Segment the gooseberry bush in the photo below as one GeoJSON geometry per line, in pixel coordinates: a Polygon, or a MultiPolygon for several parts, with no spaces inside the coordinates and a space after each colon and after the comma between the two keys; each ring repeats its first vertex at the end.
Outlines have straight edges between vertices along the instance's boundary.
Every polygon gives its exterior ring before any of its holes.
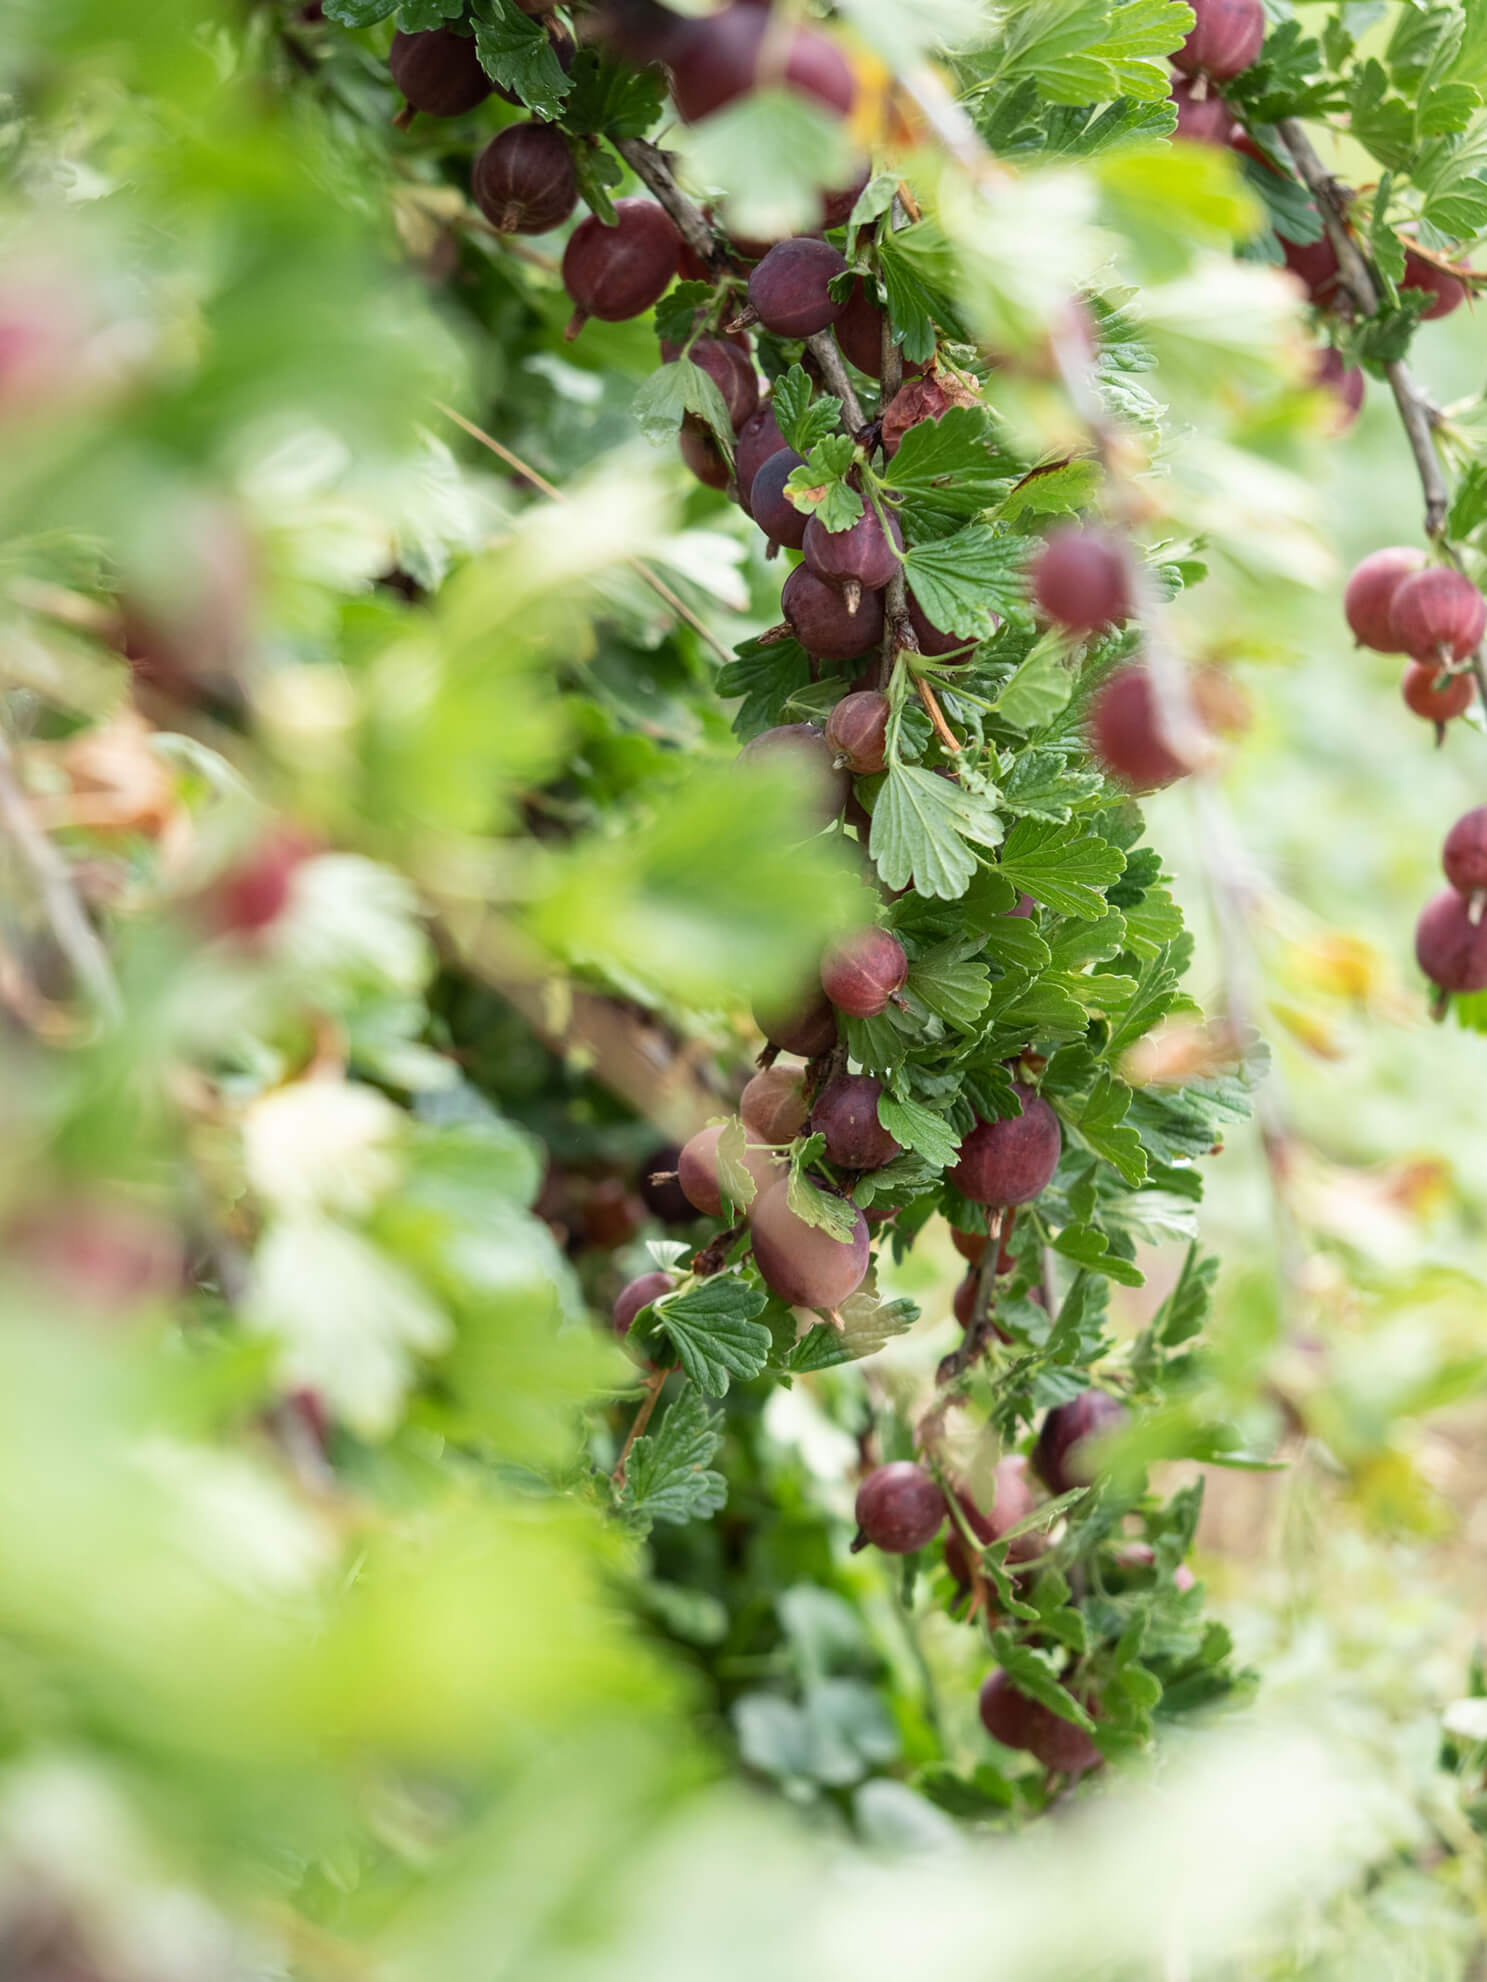
{"type": "MultiPolygon", "coordinates": [[[[657,1866],[606,1862],[631,1823],[686,1835],[698,1776],[732,1763],[875,1845],[956,1844],[1107,1798],[1246,1706],[1258,1690],[1193,1563],[1207,1469],[1270,1469],[1306,1415],[1253,1343],[1214,1339],[1221,1262],[1199,1240],[1204,1174],[1254,1109],[1278,1198],[1291,1172],[1248,961],[1253,908],[1219,782],[1248,718],[1235,670],[1286,595],[1327,584],[1362,649],[1407,657],[1403,702],[1452,746],[1482,725],[1487,464],[1430,386],[1430,323],[1471,304],[1487,210],[1487,46],[1469,7],[1306,11],[1247,0],[670,8],[651,0],[265,0],[208,23],[174,0],[146,25],[63,0],[7,51],[17,172],[0,293],[8,638],[0,822],[20,889],[0,955],[17,1128],[7,1173],[0,1499],[26,1534],[0,1584],[24,1762],[90,1746],[102,1814],[179,1853],[225,1946],[245,1903],[270,1952],[162,1973],[560,1973],[605,1894],[616,1975],[653,1971],[648,1929],[617,1915],[657,1866]],[[1420,481],[1420,544],[1377,547],[1342,585],[1318,532],[1313,465],[1370,398],[1394,403],[1399,474],[1420,481]],[[1160,831],[1183,832],[1221,940],[1213,1012],[1201,1011],[1160,831]],[[540,1809],[575,1912],[508,1879],[540,1809]],[[491,1868],[512,1947],[491,1952],[491,1868]]],[[[1441,1010],[1487,1030],[1487,807],[1454,826],[1415,950],[1441,1010]]],[[[49,1868],[36,1917],[0,1906],[0,1952],[21,1975],[133,1976],[83,1897],[49,1868]]],[[[1021,1944],[1019,1973],[1074,1973],[1053,1934],[1021,1944]]],[[[741,1928],[762,1972],[788,1973],[765,1919],[741,1928]]],[[[1280,1246],[1278,1313],[1303,1281],[1280,1246]]]]}

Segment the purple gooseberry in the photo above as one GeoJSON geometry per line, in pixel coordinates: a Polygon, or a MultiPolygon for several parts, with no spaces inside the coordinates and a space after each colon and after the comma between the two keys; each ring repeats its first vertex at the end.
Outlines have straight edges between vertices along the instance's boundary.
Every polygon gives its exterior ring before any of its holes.
{"type": "Polygon", "coordinates": [[[858,1547],[868,1542],[888,1554],[907,1554],[926,1546],[938,1532],[947,1514],[943,1495],[930,1474],[912,1461],[899,1461],[879,1466],[865,1477],[856,1494],[855,1513],[859,1531],[858,1547]]]}
{"type": "Polygon", "coordinates": [[[824,1135],[828,1161],[845,1169],[863,1171],[878,1169],[902,1153],[900,1144],[879,1122],[878,1103],[883,1091],[880,1081],[865,1074],[840,1073],[832,1078],[817,1097],[810,1115],[810,1131],[824,1135]]]}
{"type": "Polygon", "coordinates": [[[1057,1117],[1047,1101],[1021,1082],[1013,1085],[1024,1111],[1016,1117],[978,1122],[961,1145],[956,1165],[949,1173],[950,1181],[967,1199],[990,1207],[1028,1203],[1042,1192],[1056,1171],[1061,1151],[1061,1134],[1057,1117]]]}
{"type": "Polygon", "coordinates": [[[875,926],[868,926],[831,943],[821,961],[821,985],[834,1007],[852,1017],[865,1018],[878,1015],[901,990],[907,978],[908,962],[903,948],[890,933],[875,926]]]}
{"type": "Polygon", "coordinates": [[[868,1224],[860,1211],[855,1211],[852,1236],[845,1242],[800,1218],[787,1204],[788,1181],[781,1179],[762,1192],[752,1208],[750,1225],[755,1262],[766,1285],[788,1305],[817,1309],[833,1309],[857,1290],[866,1274],[870,1255],[868,1224]]]}

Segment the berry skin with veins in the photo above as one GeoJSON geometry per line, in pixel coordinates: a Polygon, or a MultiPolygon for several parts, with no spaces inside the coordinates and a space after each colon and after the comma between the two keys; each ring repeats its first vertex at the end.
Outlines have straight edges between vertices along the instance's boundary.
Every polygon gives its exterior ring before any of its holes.
{"type": "Polygon", "coordinates": [[[682,238],[661,206],[642,198],[624,198],[613,203],[617,221],[608,226],[591,214],[571,234],[562,259],[562,281],[576,308],[566,335],[575,337],[588,316],[605,321],[624,321],[641,314],[659,299],[677,272],[682,238]]]}
{"type": "Polygon", "coordinates": [[[891,934],[873,925],[833,942],[822,959],[821,986],[834,1007],[852,1017],[867,1018],[880,1014],[905,984],[909,965],[903,948],[891,934]]]}
{"type": "Polygon", "coordinates": [[[506,127],[481,152],[472,167],[471,193],[485,218],[501,233],[541,234],[561,225],[571,214],[577,202],[577,175],[567,140],[556,126],[534,120],[506,127]]]}
{"type": "Polygon", "coordinates": [[[844,759],[848,769],[855,775],[871,775],[884,771],[886,764],[886,730],[890,713],[888,697],[877,690],[852,691],[835,705],[826,723],[825,735],[839,759],[844,759]]]}
{"type": "Polygon", "coordinates": [[[1487,806],[1475,808],[1461,817],[1450,830],[1443,844],[1442,865],[1446,878],[1453,889],[1465,896],[1487,889],[1487,806]]]}
{"type": "Polygon", "coordinates": [[[777,1049],[807,1060],[815,1059],[830,1051],[837,1041],[837,1018],[833,1008],[817,982],[796,1002],[782,1005],[759,1002],[754,1007],[755,1022],[766,1040],[777,1049]]]}
{"type": "Polygon", "coordinates": [[[883,631],[883,597],[879,591],[864,592],[854,613],[841,593],[802,564],[791,572],[781,592],[781,609],[795,636],[807,653],[823,660],[848,661],[861,658],[878,647],[883,631]]]}
{"type": "Polygon", "coordinates": [[[1402,695],[1407,707],[1414,713],[1440,727],[1466,712],[1473,698],[1473,683],[1470,675],[1445,673],[1437,662],[1417,661],[1407,665],[1402,684],[1402,695]]]}
{"type": "Polygon", "coordinates": [[[797,237],[774,245],[748,278],[748,301],[765,327],[776,335],[791,339],[806,338],[833,325],[845,308],[831,297],[828,286],[833,278],[846,272],[847,262],[838,250],[815,237],[797,237]]]}
{"type": "Polygon", "coordinates": [[[660,1271],[653,1271],[631,1280],[621,1291],[614,1302],[611,1313],[612,1326],[617,1336],[627,1336],[636,1317],[643,1309],[673,1290],[675,1284],[672,1274],[660,1271]]]}
{"type": "Polygon", "coordinates": [[[1176,137],[1189,142],[1223,146],[1229,143],[1236,127],[1233,115],[1221,97],[1210,91],[1202,96],[1196,94],[1197,84],[1193,79],[1179,77],[1174,80],[1170,95],[1177,112],[1176,137]]]}
{"type": "Polygon", "coordinates": [[[1061,1133],[1055,1113],[1047,1101],[1019,1082],[1013,1086],[1024,1111],[1019,1116],[989,1122],[980,1120],[961,1145],[958,1161],[948,1176],[960,1193],[977,1204],[1001,1206],[1025,1203],[1037,1197],[1054,1176],[1061,1152],[1061,1133]]]}
{"type": "Polygon", "coordinates": [[[805,1100],[801,1075],[787,1068],[775,1066],[755,1074],[745,1086],[740,1097],[739,1113],[748,1134],[759,1143],[776,1146],[788,1144],[804,1130],[809,1112],[805,1100]]]}
{"type": "Polygon", "coordinates": [[[1187,74],[1204,74],[1216,81],[1229,81],[1251,66],[1260,54],[1265,34],[1265,18],[1262,0],[1191,0],[1196,22],[1181,46],[1171,57],[1172,65],[1187,74]]]}
{"type": "MultiPolygon", "coordinates": [[[[678,1162],[678,1180],[682,1190],[698,1211],[713,1217],[722,1217],[724,1210],[724,1196],[719,1174],[718,1145],[727,1125],[711,1125],[697,1132],[682,1148],[678,1162]]],[[[756,1193],[762,1193],[774,1184],[779,1173],[768,1151],[756,1144],[746,1149],[742,1165],[754,1182],[756,1193]]]]}
{"type": "Polygon", "coordinates": [[[1390,630],[1397,649],[1420,661],[1445,659],[1465,660],[1478,645],[1487,626],[1487,602],[1476,586],[1459,571],[1435,566],[1403,579],[1394,594],[1390,606],[1390,630]]]}
{"type": "Polygon", "coordinates": [[[801,549],[810,518],[789,499],[785,486],[794,469],[805,464],[802,456],[783,446],[768,458],[755,476],[749,492],[748,510],[756,524],[773,543],[785,548],[801,549]]]}
{"type": "Polygon", "coordinates": [[[843,1243],[823,1229],[808,1224],[789,1208],[786,1181],[781,1179],[762,1192],[752,1208],[750,1219],[755,1264],[769,1288],[789,1305],[813,1309],[833,1309],[857,1290],[866,1274],[870,1255],[868,1226],[860,1211],[855,1212],[851,1239],[843,1243]]]}
{"type": "Polygon", "coordinates": [[[1487,918],[1473,924],[1469,900],[1453,888],[1438,893],[1425,907],[1417,922],[1415,936],[1415,955],[1421,971],[1432,982],[1445,992],[1469,992],[1487,989],[1487,918]]]}
{"type": "Polygon", "coordinates": [[[1344,594],[1344,613],[1357,644],[1380,653],[1398,653],[1390,621],[1393,600],[1403,581],[1425,570],[1427,562],[1424,552],[1411,547],[1393,546],[1374,551],[1360,561],[1350,576],[1344,594]]]}
{"type": "Polygon", "coordinates": [[[898,570],[902,554],[902,533],[895,519],[890,517],[886,531],[873,509],[865,508],[863,514],[843,531],[827,531],[816,514],[809,519],[803,540],[805,564],[816,576],[840,590],[852,615],[860,607],[862,592],[879,590],[887,585],[898,570]]]}
{"type": "Polygon", "coordinates": [[[461,116],[481,105],[495,87],[480,65],[474,38],[442,27],[420,32],[395,34],[388,59],[392,78],[412,109],[436,117],[461,116]]]}
{"type": "Polygon", "coordinates": [[[747,499],[754,480],[767,460],[787,446],[771,405],[762,405],[739,429],[735,454],[739,488],[747,506],[747,499]]]}
{"type": "Polygon", "coordinates": [[[947,1514],[943,1495],[929,1473],[913,1462],[899,1461],[878,1467],[863,1480],[856,1495],[855,1512],[861,1542],[869,1543],[888,1554],[908,1554],[927,1545],[937,1534],[947,1514]]]}
{"type": "Polygon", "coordinates": [[[878,1120],[878,1103],[883,1091],[880,1081],[865,1074],[842,1073],[834,1076],[818,1096],[810,1117],[811,1131],[825,1136],[827,1159],[842,1168],[857,1171],[876,1170],[903,1153],[899,1144],[878,1120]]]}

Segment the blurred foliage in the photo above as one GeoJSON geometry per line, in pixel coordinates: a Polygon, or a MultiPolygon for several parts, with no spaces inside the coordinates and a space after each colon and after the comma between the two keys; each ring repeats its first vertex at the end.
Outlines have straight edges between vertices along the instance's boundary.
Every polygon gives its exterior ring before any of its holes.
{"type": "MultiPolygon", "coordinates": [[[[930,216],[884,242],[884,291],[907,352],[951,318],[978,383],[1003,358],[993,416],[960,411],[903,443],[894,483],[924,527],[923,588],[987,642],[954,718],[993,748],[1012,824],[998,877],[968,904],[1045,1001],[997,1021],[987,967],[943,952],[931,922],[1002,834],[994,800],[934,811],[917,707],[897,696],[908,756],[871,847],[883,876],[948,877],[897,907],[920,1024],[968,1014],[989,1082],[1036,1021],[1073,1149],[1046,1206],[1066,1300],[1040,1318],[1033,1219],[1023,1222],[1012,1318],[1030,1352],[1021,1397],[981,1384],[950,1437],[960,1477],[984,1484],[1019,1418],[1071,1394],[1100,1355],[1149,1404],[1110,1480],[1045,1537],[1034,1605],[1000,1591],[1027,1636],[1091,1633],[1112,1769],[1072,1809],[980,1729],[974,1697],[991,1655],[943,1563],[851,1554],[851,1480],[871,1447],[904,1458],[951,1324],[952,1254],[923,1194],[839,1342],[751,1289],[671,1312],[681,1380],[609,1489],[644,1379],[599,1317],[630,1275],[690,1253],[707,1227],[649,1217],[636,1192],[678,1137],[731,1107],[753,1037],[749,1003],[791,992],[863,906],[858,842],[811,832],[810,794],[783,769],[735,764],[734,734],[827,708],[791,646],[759,648],[776,587],[740,515],[639,438],[631,404],[656,357],[648,323],[592,324],[570,345],[551,241],[519,257],[473,223],[468,152],[519,109],[395,131],[383,9],[11,0],[0,45],[8,189],[0,215],[0,634],[4,1144],[0,1151],[0,1971],[23,1982],[811,1975],[1469,1977],[1479,1956],[1487,1721],[1468,1643],[1479,1600],[1483,1139],[1464,1029],[1429,1029],[1400,956],[1444,826],[1476,795],[1474,731],[1411,768],[1390,662],[1346,650],[1335,595],[1342,560],[1418,533],[1399,432],[1377,388],[1354,435],[1331,448],[1296,296],[1269,268],[1272,211],[1228,155],[1169,146],[1164,60],[1190,19],[1180,3],[844,6],[867,145],[894,141],[930,216]],[[1045,355],[1073,292],[1093,297],[1102,404],[1144,442],[1151,561],[1187,655],[1232,669],[1253,719],[1226,775],[1255,882],[1266,1017],[1295,1131],[1281,1233],[1246,1104],[1260,1061],[1215,1060],[1169,965],[1181,923],[1130,813],[1067,762],[1088,688],[1031,629],[1017,579],[1021,533],[1088,504],[1084,432],[1045,355]],[[1011,170],[989,198],[885,89],[943,47],[978,136],[1011,170]],[[58,941],[57,886],[109,941],[91,1002],[58,941]],[[1080,1058],[1090,962],[1102,973],[1123,1080],[1080,1058]],[[1002,919],[1019,884],[1051,906],[1039,928],[1002,919]],[[1223,1140],[1200,1226],[1191,1159],[1223,1140]],[[946,464],[975,488],[954,515],[934,500],[946,464]],[[1172,1580],[1195,1532],[1205,1591],[1172,1580]],[[1139,1517],[1153,1564],[1119,1553],[1139,1517]],[[718,676],[715,628],[743,650],[718,676]]],[[[1481,229],[1481,27],[1472,9],[1343,7],[1313,45],[1282,23],[1239,96],[1258,120],[1350,109],[1374,241],[1406,219],[1439,248],[1481,229]]],[[[684,158],[739,231],[803,224],[844,170],[840,128],[767,90],[690,135],[684,158]]],[[[1217,1008],[1227,969],[1184,792],[1149,813],[1198,941],[1192,981],[1217,1008]]],[[[1464,456],[1479,425],[1480,347],[1465,311],[1415,352],[1464,456]]],[[[644,84],[600,108],[531,67],[575,129],[649,130],[660,96],[644,84]]],[[[522,47],[522,16],[491,0],[484,38],[522,47]]],[[[930,1090],[907,1120],[936,1148],[930,1090]]]]}

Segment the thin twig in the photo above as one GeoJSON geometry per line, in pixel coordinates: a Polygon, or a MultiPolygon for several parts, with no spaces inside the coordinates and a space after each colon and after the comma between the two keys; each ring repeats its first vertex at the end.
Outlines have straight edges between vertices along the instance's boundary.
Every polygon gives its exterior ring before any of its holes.
{"type": "Polygon", "coordinates": [[[995,1332],[994,1309],[995,1280],[1005,1216],[1003,1209],[987,1214],[987,1244],[978,1267],[971,1317],[959,1347],[943,1358],[937,1368],[936,1380],[941,1389],[953,1383],[980,1359],[995,1332]]]}
{"type": "Polygon", "coordinates": [[[932,689],[924,678],[915,675],[915,685],[921,702],[942,745],[949,754],[960,755],[962,748],[961,744],[949,727],[932,689]]]}
{"type": "MultiPolygon", "coordinates": [[[[878,677],[880,687],[886,688],[896,655],[901,647],[917,648],[917,640],[908,617],[906,579],[902,562],[898,560],[886,588],[883,637],[878,677]]],[[[901,388],[903,376],[902,348],[893,335],[890,316],[884,311],[881,338],[880,406],[888,407],[901,388]]],[[[901,196],[896,195],[889,213],[890,232],[896,227],[902,208],[901,196]]]]}
{"type": "Polygon", "coordinates": [[[12,841],[34,880],[50,930],[80,987],[84,989],[98,1012],[111,1024],[122,1016],[122,1003],[110,960],[76,893],[63,856],[34,819],[16,774],[16,761],[8,740],[0,733],[0,826],[12,841]]]}
{"type": "Polygon", "coordinates": [[[667,152],[643,138],[617,139],[614,146],[670,216],[690,249],[708,267],[719,273],[735,270],[736,266],[702,212],[679,188],[667,152]]]}
{"type": "Polygon", "coordinates": [[[632,1423],[611,1477],[612,1482],[617,1488],[624,1485],[628,1459],[637,1440],[644,1432],[655,1409],[667,1378],[671,1371],[665,1367],[658,1367],[648,1376],[645,1396],[632,1423]]]}
{"type": "MultiPolygon", "coordinates": [[[[436,408],[527,479],[548,499],[561,502],[567,499],[564,493],[509,449],[452,408],[440,401],[433,401],[436,408]]],[[[732,662],[733,654],[669,586],[639,558],[632,557],[625,561],[661,599],[674,612],[695,630],[724,662],[732,662]]]]}
{"type": "MultiPolygon", "coordinates": [[[[1347,226],[1345,194],[1333,175],[1329,174],[1297,118],[1281,119],[1276,130],[1313,198],[1339,264],[1339,279],[1362,317],[1375,317],[1381,304],[1378,289],[1366,260],[1347,226]]],[[[1438,411],[1415,382],[1404,360],[1397,360],[1384,367],[1419,476],[1425,499],[1425,531],[1432,540],[1440,536],[1449,504],[1449,494],[1432,437],[1438,411]]]]}
{"type": "Polygon", "coordinates": [[[838,345],[829,331],[821,331],[806,339],[806,348],[815,360],[822,380],[829,391],[841,401],[844,417],[854,438],[860,436],[866,424],[860,403],[849,377],[838,345]]]}

